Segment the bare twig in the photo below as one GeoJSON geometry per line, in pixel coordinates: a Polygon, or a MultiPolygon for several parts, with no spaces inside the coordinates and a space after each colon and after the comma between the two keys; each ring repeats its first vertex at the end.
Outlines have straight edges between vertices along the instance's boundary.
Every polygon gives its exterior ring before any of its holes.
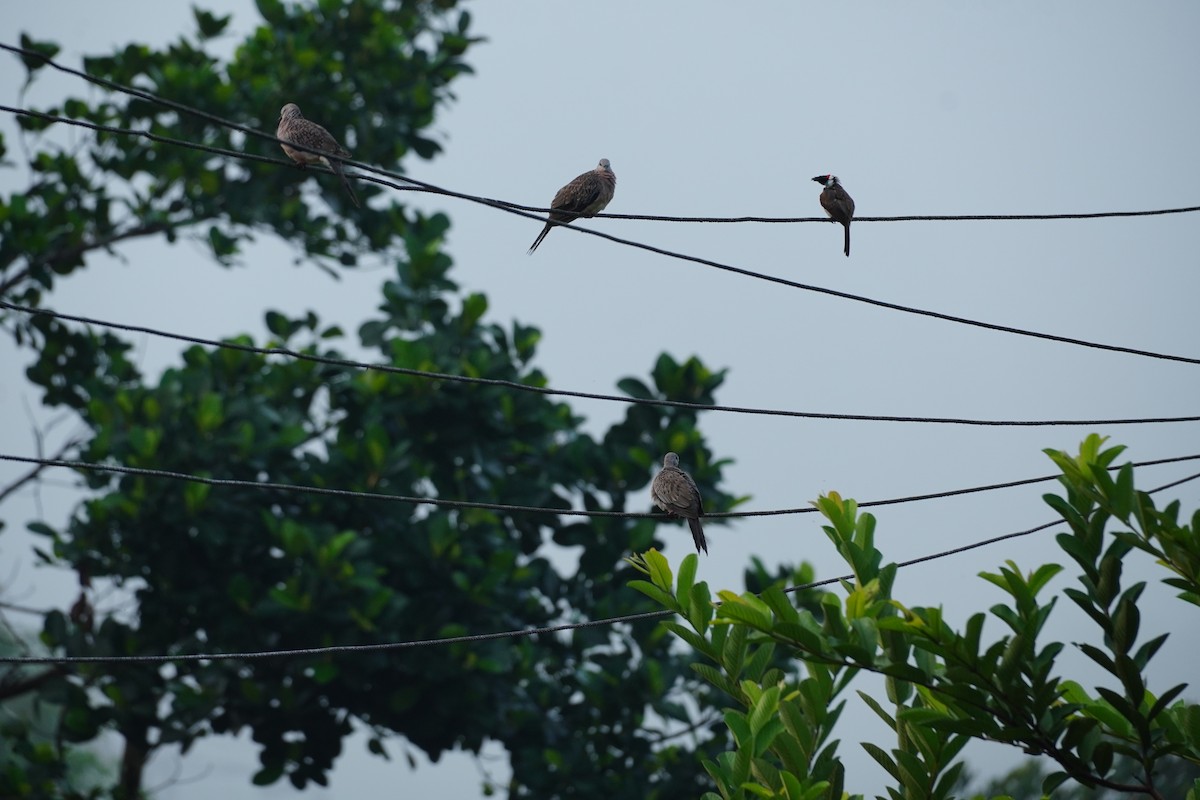
{"type": "Polygon", "coordinates": [[[30,260],[27,265],[0,284],[0,295],[3,295],[27,277],[33,269],[52,265],[75,258],[95,249],[105,249],[118,242],[133,238],[152,235],[190,224],[190,222],[153,222],[131,228],[91,241],[86,241],[67,247],[61,248],[43,256],[30,260]]]}
{"type": "MultiPolygon", "coordinates": [[[[44,463],[35,466],[25,474],[12,483],[0,490],[0,503],[27,483],[36,479],[45,468],[44,463]]],[[[65,443],[53,458],[58,459],[83,441],[79,438],[72,438],[65,443]]],[[[41,449],[40,438],[38,448],[41,449]]]]}
{"type": "Polygon", "coordinates": [[[9,699],[37,689],[49,681],[67,674],[67,670],[59,665],[36,675],[19,680],[11,681],[0,681],[0,701],[9,699]]]}

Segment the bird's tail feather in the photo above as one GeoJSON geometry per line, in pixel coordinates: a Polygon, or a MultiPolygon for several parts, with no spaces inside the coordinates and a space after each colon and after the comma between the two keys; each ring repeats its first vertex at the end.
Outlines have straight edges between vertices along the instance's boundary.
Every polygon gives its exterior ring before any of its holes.
{"type": "Polygon", "coordinates": [[[553,226],[549,221],[543,229],[529,249],[528,253],[532,254],[537,248],[553,226]]]}
{"type": "Polygon", "coordinates": [[[698,553],[702,551],[706,554],[708,553],[705,536],[704,535],[702,525],[699,519],[689,518],[688,522],[693,538],[698,553]]]}
{"type": "Polygon", "coordinates": [[[336,161],[331,161],[330,166],[339,179],[356,208],[361,208],[361,205],[347,177],[341,164],[336,161]]]}
{"type": "Polygon", "coordinates": [[[848,257],[850,253],[850,241],[849,224],[844,225],[844,254],[848,257]]]}

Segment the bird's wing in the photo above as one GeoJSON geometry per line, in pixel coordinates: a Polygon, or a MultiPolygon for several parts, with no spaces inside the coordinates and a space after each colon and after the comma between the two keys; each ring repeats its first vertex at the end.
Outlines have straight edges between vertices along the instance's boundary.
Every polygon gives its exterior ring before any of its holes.
{"type": "Polygon", "coordinates": [[[603,192],[603,184],[601,178],[592,170],[577,177],[561,188],[554,198],[551,207],[556,210],[577,214],[584,213],[594,204],[601,199],[603,192]]]}
{"type": "Polygon", "coordinates": [[[834,186],[823,191],[819,197],[820,203],[834,221],[845,224],[853,218],[854,202],[841,186],[834,186]]]}
{"type": "MultiPolygon", "coordinates": [[[[334,137],[322,126],[309,120],[303,119],[292,119],[287,129],[288,136],[278,138],[285,138],[294,143],[302,145],[332,156],[349,155],[338,143],[334,137]]],[[[317,156],[313,154],[306,154],[313,160],[317,160],[317,156]]]]}
{"type": "Polygon", "coordinates": [[[836,211],[836,205],[831,193],[828,191],[822,191],[819,197],[820,204],[831,218],[835,217],[836,211]]]}
{"type": "Polygon", "coordinates": [[[681,473],[686,480],[692,496],[695,510],[698,516],[703,516],[702,497],[697,485],[691,475],[685,472],[681,473]]]}
{"type": "Polygon", "coordinates": [[[697,516],[700,512],[700,497],[699,492],[691,478],[680,470],[665,467],[655,479],[652,485],[652,494],[656,502],[668,512],[682,516],[697,516]]]}

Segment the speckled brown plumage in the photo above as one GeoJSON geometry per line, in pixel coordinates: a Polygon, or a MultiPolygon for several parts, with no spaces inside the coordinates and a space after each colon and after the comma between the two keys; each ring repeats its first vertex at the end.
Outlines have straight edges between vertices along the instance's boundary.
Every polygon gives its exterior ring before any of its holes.
{"type": "Polygon", "coordinates": [[[529,253],[534,252],[551,229],[556,224],[568,224],[578,217],[592,217],[601,211],[611,202],[615,191],[616,179],[608,159],[601,158],[597,167],[579,176],[561,188],[555,196],[551,204],[552,211],[544,228],[529,249],[529,253]]]}
{"type": "Polygon", "coordinates": [[[691,476],[680,468],[678,455],[670,451],[664,457],[662,470],[655,476],[651,485],[651,497],[656,504],[670,515],[687,519],[697,551],[707,553],[706,541],[699,518],[703,516],[702,499],[697,486],[691,476]]]}
{"type": "Polygon", "coordinates": [[[282,107],[276,135],[279,139],[319,151],[319,153],[298,150],[286,144],[281,144],[282,149],[294,161],[303,166],[316,163],[325,163],[337,176],[356,207],[360,205],[338,157],[350,157],[350,152],[343,148],[329,132],[320,125],[305,118],[296,104],[289,103],[282,107]]]}

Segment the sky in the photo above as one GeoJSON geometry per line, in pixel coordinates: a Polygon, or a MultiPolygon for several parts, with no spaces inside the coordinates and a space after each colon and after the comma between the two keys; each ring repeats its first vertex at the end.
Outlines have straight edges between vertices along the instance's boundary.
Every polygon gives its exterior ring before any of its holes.
{"type": "MultiPolygon", "coordinates": [[[[1200,106],[1192,101],[1200,65],[1200,6],[1192,2],[1009,4],[732,4],[711,2],[536,3],[468,3],[480,43],[466,57],[477,73],[454,84],[457,100],[434,123],[444,154],[402,165],[412,177],[463,192],[544,207],[562,184],[608,157],[618,180],[612,213],[723,216],[819,216],[817,174],[838,174],[862,216],[1125,211],[1200,205],[1200,106]]],[[[718,403],[823,412],[1006,419],[1097,419],[1195,415],[1200,391],[1200,367],[971,328],[762,282],[558,229],[529,257],[539,223],[450,198],[407,195],[405,201],[453,220],[446,246],[462,288],[488,295],[492,321],[534,324],[544,332],[537,362],[556,388],[612,393],[623,376],[647,374],[661,351],[729,370],[718,403]]],[[[849,260],[836,225],[688,224],[600,219],[576,225],[837,291],[1020,328],[1183,356],[1200,357],[1200,226],[1195,215],[1080,221],[855,223],[849,260]]],[[[1198,424],[1012,428],[809,420],[708,413],[699,422],[717,456],[731,458],[725,488],[755,509],[802,506],[828,490],[865,501],[1052,474],[1043,447],[1072,451],[1093,430],[1129,447],[1128,458],[1145,460],[1200,452],[1198,424]]],[[[58,284],[46,303],[56,310],[215,338],[246,332],[265,339],[264,311],[315,312],[351,331],[374,310],[386,271],[359,270],[334,281],[275,242],[262,242],[236,270],[216,272],[200,246],[138,241],[58,284]]],[[[906,559],[1051,521],[1041,486],[877,509],[877,540],[887,559],[906,559]]],[[[140,41],[159,46],[192,29],[187,5],[131,0],[85,5],[51,0],[8,8],[5,42],[21,33],[61,42],[66,65],[140,41]]],[[[846,572],[814,515],[752,519],[708,529],[711,553],[697,575],[716,588],[741,589],[741,572],[754,556],[770,565],[810,560],[821,578],[846,572]]],[[[976,575],[1012,559],[1023,569],[1062,559],[1049,531],[900,571],[895,594],[907,605],[944,605],[952,623],[1003,598],[976,575]]],[[[24,525],[35,518],[63,521],[79,498],[74,477],[61,471],[0,508],[0,599],[36,607],[70,604],[74,578],[35,567],[24,525]]],[[[348,741],[327,790],[313,788],[305,797],[334,797],[387,785],[404,794],[480,797],[481,771],[464,755],[417,766],[369,757],[362,737],[348,741]]],[[[154,760],[148,782],[163,800],[186,800],[245,790],[257,764],[254,745],[245,738],[205,740],[184,758],[168,752],[154,760]]],[[[1149,560],[1134,554],[1125,576],[1151,582],[1143,599],[1143,636],[1172,631],[1148,677],[1158,691],[1191,678],[1199,636],[1149,560]]],[[[21,374],[28,357],[0,339],[0,453],[36,454],[34,430],[50,423],[21,374]]],[[[888,777],[855,743],[889,744],[887,732],[855,696],[843,718],[842,752],[854,792],[880,793],[888,777]]],[[[42,107],[94,89],[45,73],[23,98],[19,61],[0,53],[0,93],[10,105],[42,107]]],[[[230,49],[259,22],[251,0],[209,0],[203,8],[234,15],[231,32],[212,49],[230,49]]],[[[1007,770],[1022,754],[999,746],[974,746],[966,754],[977,773],[1007,770]]],[[[152,375],[175,361],[179,347],[149,338],[136,340],[141,367],[152,375]]],[[[625,412],[618,404],[576,401],[591,431],[601,431],[625,412]]],[[[1074,641],[1085,617],[1061,602],[1046,636],[1074,641]]],[[[1197,471],[1188,464],[1144,469],[1138,485],[1145,489],[1197,471]]],[[[668,558],[677,563],[692,546],[684,527],[664,533],[668,558]]],[[[1062,666],[1094,683],[1101,677],[1070,647],[1062,666]]],[[[483,766],[498,781],[508,774],[501,749],[492,746],[483,766]]],[[[22,155],[11,118],[0,118],[12,160],[22,155]]],[[[1191,483],[1167,494],[1195,509],[1200,487],[1191,483]]],[[[74,430],[62,420],[45,437],[47,451],[74,430]]],[[[0,190],[24,186],[24,171],[4,169],[0,190]]],[[[295,796],[290,785],[255,792],[264,799],[295,796]]],[[[0,463],[0,487],[25,470],[0,463]]],[[[1070,586],[1070,569],[1050,589],[1070,586]]]]}

